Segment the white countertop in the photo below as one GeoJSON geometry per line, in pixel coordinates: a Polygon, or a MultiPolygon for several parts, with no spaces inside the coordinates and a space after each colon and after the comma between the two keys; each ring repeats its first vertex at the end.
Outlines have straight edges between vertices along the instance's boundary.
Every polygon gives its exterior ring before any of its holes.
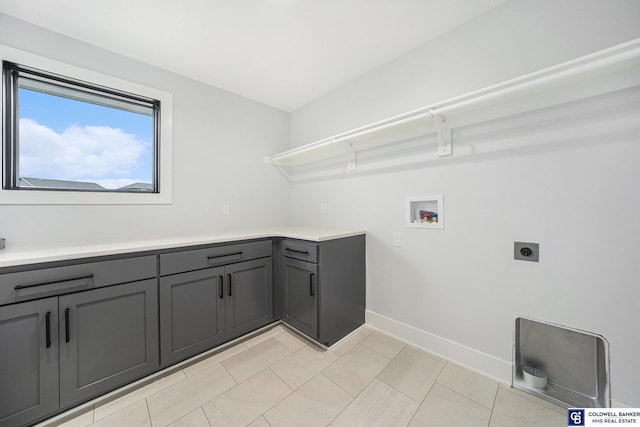
{"type": "Polygon", "coordinates": [[[365,231],[343,230],[288,226],[281,226],[268,228],[224,231],[194,236],[168,237],[163,239],[115,243],[72,246],[45,246],[31,247],[25,246],[12,248],[9,241],[5,249],[0,249],[0,268],[5,267],[92,257],[166,249],[181,247],[275,237],[292,238],[318,242],[365,234],[365,231]]]}

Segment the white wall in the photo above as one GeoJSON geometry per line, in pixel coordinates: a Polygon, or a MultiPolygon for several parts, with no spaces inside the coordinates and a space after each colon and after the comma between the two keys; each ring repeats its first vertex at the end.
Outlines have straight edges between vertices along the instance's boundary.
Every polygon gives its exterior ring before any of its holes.
{"type": "MultiPolygon", "coordinates": [[[[292,186],[292,223],[367,229],[367,306],[371,323],[509,382],[515,317],[526,316],[601,334],[611,343],[612,395],[616,402],[640,407],[640,368],[637,363],[640,348],[636,330],[640,322],[640,264],[634,259],[640,237],[640,123],[640,90],[634,90],[454,130],[454,157],[439,159],[424,154],[434,151],[435,136],[428,135],[406,143],[406,150],[426,160],[393,166],[387,153],[362,154],[359,166],[386,159],[389,167],[343,176],[297,181],[292,186]],[[445,230],[423,230],[404,228],[404,197],[444,193],[445,230]],[[540,242],[540,263],[513,261],[513,241],[540,242]],[[393,248],[392,232],[402,232],[403,247],[393,248]],[[320,214],[320,202],[327,203],[328,213],[320,214]]],[[[485,15],[303,107],[292,114],[292,145],[298,145],[605,48],[640,36],[640,2],[587,0],[512,0],[485,15]]]]}
{"type": "Polygon", "coordinates": [[[0,235],[7,239],[7,246],[42,245],[70,242],[81,244],[160,238],[167,236],[195,235],[227,228],[252,227],[289,223],[289,186],[276,170],[263,165],[263,156],[285,149],[289,140],[289,114],[148,65],[112,53],[0,14],[0,43],[64,62],[139,83],[173,93],[174,110],[173,121],[173,204],[150,206],[0,206],[0,235]],[[222,203],[230,203],[231,216],[222,216],[222,203]]]}

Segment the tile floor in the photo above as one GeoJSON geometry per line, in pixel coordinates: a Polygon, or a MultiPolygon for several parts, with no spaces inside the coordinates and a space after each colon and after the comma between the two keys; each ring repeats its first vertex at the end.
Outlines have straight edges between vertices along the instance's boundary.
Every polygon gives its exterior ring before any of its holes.
{"type": "Polygon", "coordinates": [[[279,324],[250,339],[158,379],[151,383],[112,400],[91,405],[85,412],[60,424],[66,427],[189,426],[193,427],[230,426],[271,427],[282,426],[405,426],[510,427],[519,426],[566,427],[566,410],[508,387],[364,326],[327,351],[320,350],[279,324]]]}

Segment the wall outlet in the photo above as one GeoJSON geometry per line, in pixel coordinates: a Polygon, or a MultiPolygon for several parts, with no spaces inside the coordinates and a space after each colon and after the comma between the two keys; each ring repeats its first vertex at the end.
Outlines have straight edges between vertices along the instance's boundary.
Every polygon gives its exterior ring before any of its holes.
{"type": "Polygon", "coordinates": [[[226,216],[230,215],[230,205],[228,204],[223,204],[222,207],[222,214],[226,216]]]}
{"type": "Polygon", "coordinates": [[[393,236],[393,246],[396,247],[401,247],[402,245],[402,240],[401,233],[394,233],[393,236]]]}
{"type": "Polygon", "coordinates": [[[539,262],[539,244],[530,242],[514,242],[514,259],[517,260],[536,262],[539,262]]]}
{"type": "Polygon", "coordinates": [[[324,202],[320,204],[320,211],[322,214],[326,214],[327,212],[327,203],[324,203],[324,202]]]}

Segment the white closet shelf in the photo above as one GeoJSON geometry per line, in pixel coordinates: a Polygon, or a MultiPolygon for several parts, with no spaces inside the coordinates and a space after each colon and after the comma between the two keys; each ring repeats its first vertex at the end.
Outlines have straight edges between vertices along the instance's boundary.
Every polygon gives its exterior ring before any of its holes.
{"type": "Polygon", "coordinates": [[[451,128],[483,122],[498,118],[554,106],[633,87],[640,85],[640,39],[635,39],[588,55],[465,94],[325,138],[266,157],[265,163],[281,166],[294,166],[344,155],[347,162],[345,170],[350,173],[356,170],[356,152],[396,142],[402,139],[402,134],[419,127],[421,134],[438,133],[438,156],[452,155],[451,128]]]}

